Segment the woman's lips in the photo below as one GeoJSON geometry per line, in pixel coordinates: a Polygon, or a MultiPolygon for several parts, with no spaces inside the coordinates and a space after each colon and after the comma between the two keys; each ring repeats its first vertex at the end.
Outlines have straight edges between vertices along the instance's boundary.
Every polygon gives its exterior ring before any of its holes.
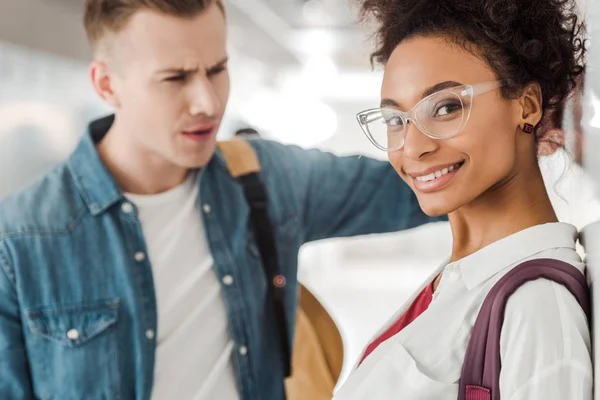
{"type": "Polygon", "coordinates": [[[464,161],[458,163],[434,172],[421,176],[412,176],[414,186],[418,191],[428,193],[437,191],[442,189],[449,185],[460,169],[464,165],[464,161]]]}

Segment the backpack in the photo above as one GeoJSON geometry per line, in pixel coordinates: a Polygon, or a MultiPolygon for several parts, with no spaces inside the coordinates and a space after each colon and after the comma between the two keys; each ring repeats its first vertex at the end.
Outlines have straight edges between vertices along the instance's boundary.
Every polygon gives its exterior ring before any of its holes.
{"type": "Polygon", "coordinates": [[[218,143],[218,148],[226,162],[229,173],[242,185],[245,198],[250,210],[250,218],[255,235],[269,292],[268,297],[273,304],[273,309],[276,319],[276,330],[273,334],[278,340],[285,370],[285,393],[283,399],[294,400],[330,400],[333,396],[333,391],[341,373],[343,362],[343,342],[337,326],[326,310],[317,299],[307,288],[300,284],[293,352],[291,348],[283,302],[286,279],[280,272],[278,261],[277,246],[273,232],[273,227],[267,213],[268,194],[260,176],[260,163],[254,150],[248,142],[239,137],[234,139],[218,143]]]}

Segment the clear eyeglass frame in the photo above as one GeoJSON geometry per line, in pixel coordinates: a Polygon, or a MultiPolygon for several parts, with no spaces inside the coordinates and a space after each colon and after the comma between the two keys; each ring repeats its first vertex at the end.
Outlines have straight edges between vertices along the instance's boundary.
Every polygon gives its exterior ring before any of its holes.
{"type": "Polygon", "coordinates": [[[363,132],[374,146],[383,151],[396,151],[403,147],[409,121],[413,122],[420,132],[433,139],[446,139],[457,135],[466,125],[470,117],[474,97],[486,93],[503,86],[503,81],[496,80],[472,85],[462,85],[439,91],[421,99],[409,112],[387,107],[368,109],[357,114],[356,118],[363,132]],[[460,102],[460,121],[456,112],[450,125],[450,118],[445,121],[437,121],[437,125],[434,130],[428,120],[428,106],[433,103],[436,107],[442,99],[460,102]],[[386,139],[379,138],[375,133],[372,124],[377,124],[382,122],[386,124],[386,139]],[[388,122],[394,119],[402,124],[392,125],[388,122]]]}

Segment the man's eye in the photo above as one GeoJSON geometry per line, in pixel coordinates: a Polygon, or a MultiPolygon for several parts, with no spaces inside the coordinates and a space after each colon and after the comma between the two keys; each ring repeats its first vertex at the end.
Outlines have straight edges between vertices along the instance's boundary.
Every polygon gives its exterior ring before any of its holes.
{"type": "Polygon", "coordinates": [[[172,76],[165,78],[165,81],[172,82],[180,82],[184,80],[185,79],[185,75],[175,75],[173,76],[172,76]]]}

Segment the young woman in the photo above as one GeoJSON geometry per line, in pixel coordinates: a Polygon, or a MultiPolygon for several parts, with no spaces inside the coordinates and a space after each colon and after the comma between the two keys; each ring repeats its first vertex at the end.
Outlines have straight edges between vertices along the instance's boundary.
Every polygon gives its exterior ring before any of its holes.
{"type": "MultiPolygon", "coordinates": [[[[417,195],[421,207],[428,215],[448,215],[454,237],[451,257],[379,333],[368,346],[359,365],[335,396],[335,400],[364,399],[456,399],[461,370],[472,327],[485,297],[496,282],[510,270],[527,259],[554,258],[571,264],[583,272],[584,266],[575,249],[576,227],[558,222],[544,186],[537,158],[540,145],[556,127],[554,116],[583,70],[584,44],[574,2],[567,0],[362,0],[362,11],[378,23],[378,47],[372,58],[385,66],[380,107],[359,113],[358,120],[371,142],[387,153],[396,170],[417,195]]],[[[565,287],[547,280],[538,280],[523,285],[508,301],[501,337],[500,395],[503,400],[568,400],[592,399],[592,373],[589,326],[581,306],[565,287]]]]}

